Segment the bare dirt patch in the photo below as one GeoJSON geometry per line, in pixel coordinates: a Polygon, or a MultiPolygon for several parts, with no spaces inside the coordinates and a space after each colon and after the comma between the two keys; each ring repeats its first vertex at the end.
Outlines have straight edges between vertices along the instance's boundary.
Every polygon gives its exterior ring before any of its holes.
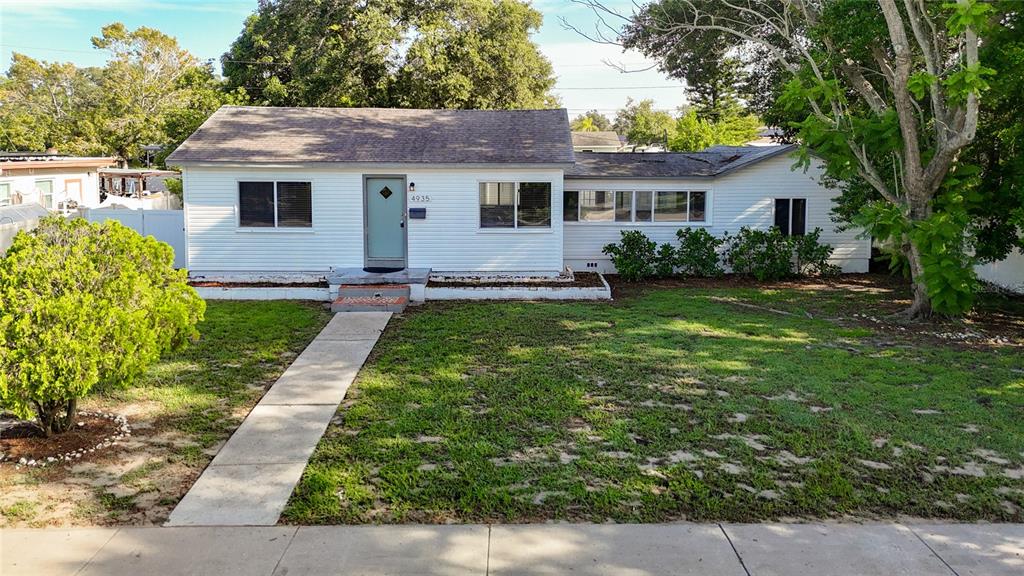
{"type": "Polygon", "coordinates": [[[35,425],[29,422],[20,422],[0,433],[0,452],[6,456],[6,465],[14,465],[22,459],[39,462],[71,452],[83,450],[93,450],[99,444],[118,433],[118,424],[111,419],[95,416],[86,416],[78,419],[77,424],[66,433],[45,437],[35,425]]]}

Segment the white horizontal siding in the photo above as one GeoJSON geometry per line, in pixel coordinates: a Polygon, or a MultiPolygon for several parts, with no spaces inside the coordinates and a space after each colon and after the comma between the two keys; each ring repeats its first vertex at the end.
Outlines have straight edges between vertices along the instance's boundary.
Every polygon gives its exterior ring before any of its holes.
{"type": "Polygon", "coordinates": [[[699,226],[718,236],[736,232],[742,227],[766,229],[774,224],[774,198],[807,198],[807,231],[822,227],[822,241],[834,247],[833,261],[849,272],[866,272],[870,255],[870,240],[858,238],[859,230],[837,232],[830,216],[833,198],[837,193],[818,184],[819,168],[804,172],[791,170],[793,159],[779,156],[716,179],[645,180],[607,179],[567,180],[566,190],[703,190],[709,193],[707,222],[681,225],[658,223],[636,224],[571,222],[565,223],[564,242],[565,263],[578,270],[586,268],[588,263],[596,263],[600,271],[614,271],[609,258],[600,251],[605,245],[619,241],[622,230],[641,230],[655,242],[676,244],[676,231],[685,226],[699,226]]]}
{"type": "MultiPolygon", "coordinates": [[[[207,271],[254,271],[265,272],[328,271],[332,268],[351,268],[364,266],[362,186],[364,170],[294,168],[288,169],[187,167],[184,177],[188,239],[189,268],[196,273],[207,271]],[[311,181],[313,200],[313,229],[260,231],[239,230],[237,226],[237,181],[254,179],[311,181]]],[[[500,271],[561,270],[562,266],[562,229],[561,222],[562,170],[422,170],[390,170],[377,172],[405,176],[416,188],[409,196],[430,196],[430,202],[408,202],[409,207],[427,208],[427,219],[408,221],[408,266],[457,271],[500,271]],[[542,232],[479,230],[479,181],[543,181],[552,183],[552,229],[542,232]]]]}

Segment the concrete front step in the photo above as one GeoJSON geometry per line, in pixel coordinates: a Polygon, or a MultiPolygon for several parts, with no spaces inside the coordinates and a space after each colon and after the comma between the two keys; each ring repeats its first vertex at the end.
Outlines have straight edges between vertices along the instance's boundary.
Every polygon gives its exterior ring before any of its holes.
{"type": "Polygon", "coordinates": [[[339,285],[337,297],[367,297],[380,298],[397,297],[402,296],[408,299],[410,295],[410,286],[406,284],[385,284],[381,285],[339,285]]]}
{"type": "Polygon", "coordinates": [[[407,295],[392,296],[341,296],[332,302],[331,308],[332,312],[400,312],[404,310],[408,303],[409,299],[407,295]]]}

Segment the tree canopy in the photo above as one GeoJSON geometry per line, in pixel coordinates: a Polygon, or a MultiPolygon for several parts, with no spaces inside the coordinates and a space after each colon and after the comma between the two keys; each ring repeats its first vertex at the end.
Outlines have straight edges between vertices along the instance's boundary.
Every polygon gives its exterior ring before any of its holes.
{"type": "Polygon", "coordinates": [[[597,110],[591,110],[583,114],[579,115],[572,120],[570,128],[574,131],[590,132],[597,131],[608,131],[612,130],[612,121],[597,110]]]}
{"type": "Polygon", "coordinates": [[[179,47],[175,39],[157,30],[145,27],[129,30],[120,22],[104,27],[92,41],[94,48],[110,52],[109,60],[103,68],[79,68],[70,63],[43,62],[15,52],[5,78],[0,79],[0,147],[9,150],[42,151],[52,147],[63,153],[91,155],[112,154],[128,160],[141,157],[141,146],[151,144],[163,145],[165,156],[197,128],[220,104],[245,102],[244,90],[226,91],[209,63],[203,63],[179,47]]]}
{"type": "Polygon", "coordinates": [[[523,0],[443,0],[427,3],[410,0],[383,0],[368,3],[357,0],[261,0],[257,11],[247,19],[241,34],[221,60],[230,88],[244,88],[258,104],[298,106],[381,106],[435,108],[544,108],[558,103],[550,91],[555,82],[551,65],[529,38],[542,24],[542,15],[523,0]]]}
{"type": "MultiPolygon", "coordinates": [[[[975,285],[968,231],[972,225],[971,206],[993,196],[993,192],[974,185],[981,169],[963,160],[979,127],[980,103],[997,71],[990,66],[998,60],[983,60],[989,38],[998,38],[999,15],[1014,11],[1012,3],[965,0],[942,4],[918,0],[762,0],[656,0],[635,15],[620,15],[598,0],[584,0],[596,10],[628,21],[620,36],[661,61],[663,68],[685,79],[690,86],[705,86],[709,91],[727,75],[713,63],[724,55],[740,59],[745,88],[768,120],[779,118],[802,145],[804,166],[812,162],[811,151],[825,162],[827,178],[861,191],[862,203],[855,220],[878,239],[895,243],[914,280],[914,301],[907,315],[912,318],[928,317],[934,309],[955,314],[970,306],[975,285]]],[[[1015,74],[1019,62],[1006,71],[1015,74]]]]}

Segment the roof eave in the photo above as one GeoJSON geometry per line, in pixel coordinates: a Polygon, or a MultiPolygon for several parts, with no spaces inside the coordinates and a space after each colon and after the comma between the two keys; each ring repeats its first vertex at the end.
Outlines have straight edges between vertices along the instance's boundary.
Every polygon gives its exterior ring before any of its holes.
{"type": "Polygon", "coordinates": [[[568,169],[575,166],[575,162],[489,162],[485,163],[477,162],[449,163],[403,162],[255,162],[179,160],[168,159],[167,163],[184,168],[251,168],[272,169],[331,168],[360,169],[364,168],[377,170],[384,169],[457,169],[499,168],[523,168],[568,169]]]}

